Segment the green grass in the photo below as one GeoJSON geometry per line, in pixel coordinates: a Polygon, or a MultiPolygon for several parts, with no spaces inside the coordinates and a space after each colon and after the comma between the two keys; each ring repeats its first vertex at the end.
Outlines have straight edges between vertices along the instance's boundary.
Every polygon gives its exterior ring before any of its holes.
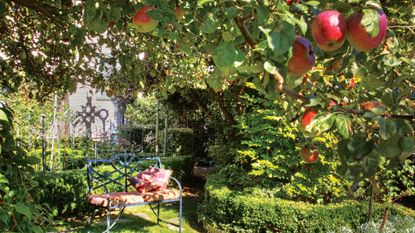
{"type": "MultiPolygon", "coordinates": [[[[178,222],[179,207],[178,203],[166,203],[161,205],[160,214],[162,220],[173,223],[172,225],[164,222],[157,224],[156,217],[151,210],[149,206],[130,207],[126,208],[119,222],[111,229],[111,233],[133,233],[138,232],[163,233],[178,232],[178,227],[173,224],[178,225],[179,221],[178,222]]],[[[63,232],[98,233],[106,230],[106,215],[94,219],[91,225],[87,225],[86,221],[75,223],[62,222],[58,225],[49,227],[46,232],[63,232]]],[[[202,232],[202,227],[197,222],[197,215],[196,217],[198,199],[188,197],[184,197],[183,202],[183,232],[202,232]]],[[[118,212],[114,212],[112,216],[113,221],[116,217],[118,212]]]]}

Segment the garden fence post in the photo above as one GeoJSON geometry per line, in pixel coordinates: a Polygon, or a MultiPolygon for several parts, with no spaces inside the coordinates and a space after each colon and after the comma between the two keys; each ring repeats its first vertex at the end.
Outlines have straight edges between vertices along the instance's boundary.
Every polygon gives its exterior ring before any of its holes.
{"type": "Polygon", "coordinates": [[[165,113],[165,118],[164,133],[163,148],[163,154],[164,158],[166,156],[167,144],[167,135],[168,119],[168,111],[166,108],[165,113]]]}
{"type": "Polygon", "coordinates": [[[157,100],[157,105],[156,120],[156,130],[155,134],[156,148],[155,147],[156,151],[156,154],[159,155],[158,137],[159,129],[159,100],[157,100]]]}
{"type": "Polygon", "coordinates": [[[47,116],[43,113],[41,116],[42,120],[42,171],[46,171],[46,141],[45,124],[45,116],[47,116]]]}
{"type": "Polygon", "coordinates": [[[56,115],[58,102],[57,95],[55,95],[54,98],[54,108],[53,117],[52,130],[52,134],[51,136],[52,140],[51,149],[50,166],[49,166],[51,171],[53,170],[53,166],[54,152],[54,146],[56,130],[56,115]]]}

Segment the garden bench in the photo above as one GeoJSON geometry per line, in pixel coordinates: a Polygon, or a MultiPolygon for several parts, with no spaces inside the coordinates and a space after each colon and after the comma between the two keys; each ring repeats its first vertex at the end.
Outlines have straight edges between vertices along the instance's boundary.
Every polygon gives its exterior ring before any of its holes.
{"type": "Polygon", "coordinates": [[[86,160],[88,190],[87,195],[88,203],[106,209],[106,218],[107,228],[105,232],[109,233],[111,228],[117,223],[125,208],[130,207],[144,205],[148,204],[153,212],[157,217],[157,224],[161,221],[160,216],[160,203],[179,202],[179,232],[181,232],[182,226],[182,188],[180,182],[175,178],[169,177],[176,185],[178,189],[166,189],[141,193],[134,189],[128,180],[129,177],[133,176],[151,166],[155,168],[162,168],[160,157],[139,157],[132,153],[123,153],[114,155],[109,159],[88,159],[86,160]],[[117,209],[121,209],[115,221],[111,224],[111,217],[110,212],[117,209]],[[152,205],[157,205],[157,211],[152,205]]]}

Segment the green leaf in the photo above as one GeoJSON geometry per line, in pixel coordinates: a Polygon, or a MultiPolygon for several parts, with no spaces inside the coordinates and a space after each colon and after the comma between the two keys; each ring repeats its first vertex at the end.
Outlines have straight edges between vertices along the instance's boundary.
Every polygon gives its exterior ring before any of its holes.
{"type": "Polygon", "coordinates": [[[363,12],[363,17],[361,21],[361,24],[366,30],[371,37],[375,37],[378,35],[379,31],[379,18],[377,10],[373,9],[364,9],[363,12]]]}
{"type": "Polygon", "coordinates": [[[210,34],[215,32],[219,26],[219,24],[218,20],[214,14],[212,13],[208,13],[204,18],[203,22],[200,25],[199,29],[203,32],[207,34],[210,34]]]}
{"type": "Polygon", "coordinates": [[[366,141],[366,136],[364,135],[360,135],[362,136],[354,136],[348,144],[347,146],[351,154],[355,156],[356,159],[360,159],[367,155],[368,154],[373,150],[374,145],[373,141],[366,141]]]}
{"type": "Polygon", "coordinates": [[[402,138],[401,137],[400,144],[400,148],[405,152],[414,152],[415,150],[415,146],[414,139],[415,138],[406,136],[402,138]]]}
{"type": "Polygon", "coordinates": [[[338,132],[342,137],[346,139],[349,138],[350,135],[351,121],[348,117],[342,114],[337,114],[335,122],[335,127],[336,127],[338,132]]]}
{"type": "Polygon", "coordinates": [[[321,3],[318,1],[306,1],[305,4],[311,6],[317,6],[321,3]]]}
{"type": "Polygon", "coordinates": [[[0,220],[6,225],[8,225],[9,221],[10,220],[8,215],[6,211],[4,210],[0,210],[0,220]]]}
{"type": "Polygon", "coordinates": [[[351,9],[351,4],[346,2],[340,1],[336,1],[334,4],[334,8],[338,10],[339,12],[346,13],[351,9]]]}
{"type": "Polygon", "coordinates": [[[381,98],[382,102],[386,105],[390,107],[393,107],[394,103],[394,100],[392,92],[390,90],[386,90],[382,97],[381,98]]]}
{"type": "Polygon", "coordinates": [[[15,206],[15,210],[19,213],[25,215],[31,222],[32,216],[32,210],[26,205],[24,203],[18,202],[15,206]]]}
{"type": "Polygon", "coordinates": [[[267,61],[264,64],[264,68],[268,73],[272,74],[276,74],[278,71],[278,69],[274,65],[267,61]]]}
{"type": "Polygon", "coordinates": [[[388,158],[391,158],[400,154],[401,154],[402,151],[400,147],[400,138],[398,137],[392,137],[386,140],[381,140],[379,144],[379,150],[381,154],[388,158]]]}
{"type": "Polygon", "coordinates": [[[276,30],[267,29],[260,26],[259,29],[265,34],[267,38],[268,46],[273,52],[275,56],[279,56],[285,53],[290,49],[292,44],[295,39],[295,27],[291,24],[284,20],[281,26],[281,30],[278,31],[276,30]]]}
{"type": "Polygon", "coordinates": [[[322,101],[321,97],[314,97],[316,98],[312,98],[311,97],[310,102],[308,106],[316,106],[321,104],[322,102],[322,101]]]}
{"type": "MultiPolygon", "coordinates": [[[[215,92],[219,92],[222,91],[223,85],[221,76],[218,74],[215,74],[205,80],[209,87],[211,87],[215,92]]],[[[216,73],[216,71],[214,72],[216,73]]]]}
{"type": "Polygon", "coordinates": [[[119,21],[117,20],[121,19],[122,15],[121,8],[119,7],[112,7],[110,12],[111,12],[110,14],[111,18],[115,20],[115,21],[119,21]]]}
{"type": "Polygon", "coordinates": [[[381,138],[385,140],[393,136],[397,133],[397,128],[394,120],[390,119],[380,118],[378,121],[380,128],[379,133],[381,138]]]}
{"type": "Polygon", "coordinates": [[[9,183],[7,177],[4,175],[0,173],[0,183],[4,183],[8,184],[9,183]]]}
{"type": "Polygon", "coordinates": [[[230,32],[226,31],[222,33],[222,37],[225,42],[228,42],[233,40],[234,38],[232,34],[230,32]]]}
{"type": "Polygon", "coordinates": [[[256,7],[256,17],[258,24],[259,25],[263,25],[265,24],[267,19],[268,19],[270,14],[268,9],[267,7],[263,5],[260,5],[256,7]]]}
{"type": "Polygon", "coordinates": [[[198,0],[197,2],[197,6],[200,7],[206,4],[212,2],[216,2],[213,0],[198,0]]]}
{"type": "Polygon", "coordinates": [[[311,132],[316,132],[320,134],[328,130],[333,126],[335,119],[335,115],[331,113],[326,113],[324,114],[318,114],[312,122],[306,128],[307,130],[307,128],[311,129],[311,132]]]}
{"type": "Polygon", "coordinates": [[[408,135],[410,136],[414,136],[414,130],[411,124],[408,120],[401,119],[397,119],[396,122],[397,128],[397,132],[398,130],[399,135],[404,136],[408,135]]]}
{"type": "Polygon", "coordinates": [[[35,164],[39,164],[40,160],[40,159],[34,156],[29,156],[31,157],[27,157],[25,160],[27,163],[35,165],[35,164]]]}
{"type": "Polygon", "coordinates": [[[9,123],[9,120],[6,114],[3,109],[0,109],[0,121],[3,121],[9,123]]]}
{"type": "Polygon", "coordinates": [[[384,86],[384,83],[378,79],[375,75],[366,75],[368,76],[363,76],[362,79],[361,84],[362,82],[362,86],[369,90],[377,90],[380,86],[384,86]]]}
{"type": "Polygon", "coordinates": [[[219,67],[232,67],[235,61],[236,61],[237,55],[236,49],[229,43],[225,42],[221,44],[214,50],[213,59],[214,63],[219,67]]]}

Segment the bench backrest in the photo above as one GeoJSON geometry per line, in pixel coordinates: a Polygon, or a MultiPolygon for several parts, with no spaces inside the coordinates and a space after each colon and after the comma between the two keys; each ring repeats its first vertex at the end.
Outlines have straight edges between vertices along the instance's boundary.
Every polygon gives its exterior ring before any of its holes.
{"type": "Polygon", "coordinates": [[[109,159],[87,159],[86,163],[87,173],[88,193],[92,193],[95,190],[99,189],[104,192],[112,192],[123,191],[127,192],[130,185],[128,177],[135,175],[139,172],[146,169],[150,166],[158,168],[162,167],[160,157],[156,156],[151,156],[141,157],[137,156],[133,153],[120,153],[114,155],[109,159]]]}

